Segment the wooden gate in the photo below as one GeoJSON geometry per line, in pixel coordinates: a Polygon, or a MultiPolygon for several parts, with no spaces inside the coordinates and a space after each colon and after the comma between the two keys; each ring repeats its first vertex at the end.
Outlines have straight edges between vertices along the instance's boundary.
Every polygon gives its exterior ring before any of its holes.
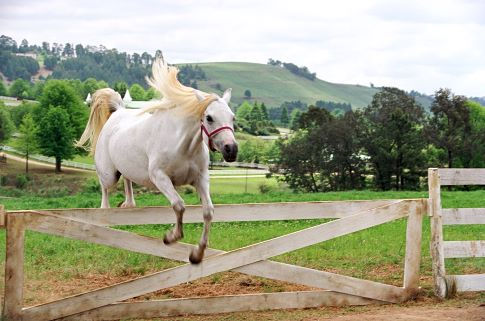
{"type": "Polygon", "coordinates": [[[446,275],[445,264],[445,258],[485,257],[485,240],[469,241],[443,241],[443,225],[472,224],[485,224],[485,208],[464,208],[442,209],[440,192],[441,186],[448,185],[485,185],[485,169],[440,169],[432,168],[428,170],[429,194],[430,199],[431,231],[431,245],[432,265],[435,294],[441,298],[450,297],[456,292],[475,291],[485,291],[485,274],[457,275],[446,275]]]}
{"type": "MultiPolygon", "coordinates": [[[[188,255],[193,246],[181,243],[166,246],[161,239],[147,237],[108,227],[114,225],[159,224],[173,224],[175,218],[170,207],[153,207],[129,209],[82,209],[31,211],[0,211],[0,220],[7,228],[7,244],[5,274],[6,282],[3,315],[9,320],[108,320],[124,318],[147,318],[186,314],[204,314],[256,310],[317,307],[327,305],[355,305],[402,302],[416,295],[418,288],[421,247],[422,219],[427,208],[427,200],[423,199],[408,200],[391,200],[224,205],[215,206],[214,222],[338,218],[329,222],[228,252],[212,249],[207,250],[205,259],[198,265],[187,264],[110,286],[39,305],[23,308],[23,285],[24,231],[31,230],[81,240],[180,261],[187,261],[188,255]],[[269,258],[341,236],[399,219],[407,217],[406,245],[403,287],[395,286],[268,260],[269,258]],[[307,291],[161,300],[138,302],[121,302],[131,298],[221,272],[230,270],[266,278],[304,285],[321,289],[317,291],[307,291]]],[[[197,206],[188,206],[184,218],[185,222],[201,222],[201,209],[197,206]]]]}

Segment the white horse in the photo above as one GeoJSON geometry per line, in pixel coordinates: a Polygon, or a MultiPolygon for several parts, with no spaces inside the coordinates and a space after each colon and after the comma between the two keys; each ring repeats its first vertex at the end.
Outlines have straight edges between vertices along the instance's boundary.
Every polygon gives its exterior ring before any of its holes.
{"type": "Polygon", "coordinates": [[[238,148],[233,131],[234,114],[228,106],[231,96],[231,89],[227,89],[221,98],[214,94],[208,94],[182,85],[177,79],[178,68],[166,64],[163,60],[157,60],[152,67],[152,78],[147,79],[150,85],[160,92],[163,98],[155,104],[140,111],[125,109],[120,94],[108,88],[97,90],[92,97],[91,112],[85,131],[76,146],[88,146],[94,155],[96,167],[102,190],[101,208],[109,208],[108,189],[117,183],[122,174],[124,179],[125,200],[120,207],[135,207],[132,186],[132,182],[150,187],[156,187],[166,196],[174,210],[177,218],[176,226],[164,236],[164,243],[169,244],[175,242],[183,237],[183,224],[184,202],[174,187],[189,184],[195,187],[200,197],[203,208],[204,228],[198,247],[192,251],[189,258],[192,263],[197,264],[202,260],[207,244],[210,226],[214,209],[209,192],[209,149],[220,151],[226,161],[231,162],[236,160],[238,148]]]}

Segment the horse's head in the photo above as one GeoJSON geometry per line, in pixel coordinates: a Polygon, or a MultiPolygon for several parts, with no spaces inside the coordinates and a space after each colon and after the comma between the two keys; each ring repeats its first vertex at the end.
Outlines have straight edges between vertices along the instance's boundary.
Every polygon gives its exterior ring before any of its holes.
{"type": "MultiPolygon", "coordinates": [[[[202,129],[208,137],[209,149],[220,151],[227,162],[232,162],[236,160],[238,151],[238,145],[234,136],[234,114],[228,105],[231,97],[231,89],[227,89],[221,98],[217,99],[210,103],[206,109],[202,119],[202,129]]],[[[197,91],[195,92],[199,99],[204,99],[197,91]]]]}

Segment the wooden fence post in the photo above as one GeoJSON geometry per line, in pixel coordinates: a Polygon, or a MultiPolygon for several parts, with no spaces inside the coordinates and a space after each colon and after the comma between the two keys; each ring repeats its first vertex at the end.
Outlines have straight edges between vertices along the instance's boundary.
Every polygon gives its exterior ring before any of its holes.
{"type": "Polygon", "coordinates": [[[5,226],[5,214],[6,216],[4,205],[2,204],[0,204],[0,228],[4,228],[5,226]]]}
{"type": "Polygon", "coordinates": [[[7,321],[16,321],[22,319],[23,294],[24,242],[25,231],[23,219],[16,215],[6,215],[6,246],[5,279],[5,290],[3,316],[7,321]]]}
{"type": "Polygon", "coordinates": [[[413,297],[417,295],[419,290],[420,264],[421,254],[422,227],[423,215],[425,207],[421,205],[418,207],[414,203],[410,208],[407,220],[406,243],[406,247],[404,271],[404,283],[403,285],[407,292],[408,297],[413,297]]]}
{"type": "Polygon", "coordinates": [[[428,176],[429,194],[431,209],[430,208],[431,222],[431,234],[430,251],[432,258],[432,267],[434,286],[434,291],[437,296],[444,299],[447,295],[447,289],[445,275],[446,275],[445,268],[443,238],[443,231],[441,210],[440,181],[439,173],[437,168],[430,168],[428,171],[428,176]]]}

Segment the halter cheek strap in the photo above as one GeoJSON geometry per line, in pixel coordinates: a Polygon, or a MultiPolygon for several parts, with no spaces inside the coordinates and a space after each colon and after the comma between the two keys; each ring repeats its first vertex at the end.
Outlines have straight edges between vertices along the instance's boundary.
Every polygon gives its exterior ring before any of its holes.
{"type": "Polygon", "coordinates": [[[232,128],[228,126],[223,126],[216,129],[211,132],[209,132],[202,122],[201,124],[201,132],[206,134],[208,138],[209,142],[209,147],[211,151],[216,151],[216,150],[213,145],[212,141],[212,137],[224,130],[229,130],[233,132],[234,132],[233,128],[232,128]]]}

